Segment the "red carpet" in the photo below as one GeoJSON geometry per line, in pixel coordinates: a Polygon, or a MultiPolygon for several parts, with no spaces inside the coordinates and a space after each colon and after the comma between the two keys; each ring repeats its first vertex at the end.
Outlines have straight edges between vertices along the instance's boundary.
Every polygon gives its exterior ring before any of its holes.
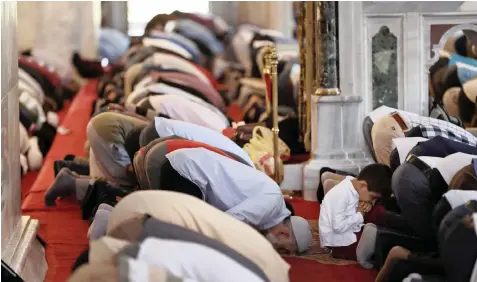
{"type": "MultiPolygon", "coordinates": [[[[88,222],[81,219],[80,207],[74,199],[66,199],[57,202],[57,207],[44,207],[44,193],[54,179],[53,162],[58,159],[62,159],[66,154],[84,155],[84,143],[86,139],[85,129],[90,117],[92,103],[96,97],[95,92],[95,83],[91,82],[86,87],[82,88],[71,104],[62,124],[65,127],[71,130],[70,134],[56,137],[52,148],[45,160],[45,164],[33,184],[22,205],[22,212],[40,221],[39,235],[46,243],[46,256],[49,268],[45,282],[62,282],[67,280],[74,262],[81,252],[85,250],[88,244],[86,236],[88,226],[88,222]]],[[[291,265],[291,282],[319,281],[324,282],[340,281],[353,282],[367,282],[374,281],[375,272],[363,269],[356,265],[346,266],[337,266],[320,264],[314,261],[297,258],[286,258],[291,265]]],[[[296,213],[308,219],[317,219],[319,210],[316,203],[308,202],[298,199],[292,200],[296,213]]],[[[24,192],[28,191],[27,184],[35,178],[33,174],[23,179],[24,192]]]]}

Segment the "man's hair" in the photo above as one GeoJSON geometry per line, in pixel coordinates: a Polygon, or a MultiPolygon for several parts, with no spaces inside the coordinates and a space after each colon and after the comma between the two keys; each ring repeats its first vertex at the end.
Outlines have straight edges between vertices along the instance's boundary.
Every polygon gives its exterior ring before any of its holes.
{"type": "Polygon", "coordinates": [[[387,165],[381,164],[371,164],[362,169],[356,179],[367,182],[368,191],[377,193],[381,194],[382,198],[385,199],[391,195],[392,191],[391,187],[392,173],[391,169],[387,165]]]}

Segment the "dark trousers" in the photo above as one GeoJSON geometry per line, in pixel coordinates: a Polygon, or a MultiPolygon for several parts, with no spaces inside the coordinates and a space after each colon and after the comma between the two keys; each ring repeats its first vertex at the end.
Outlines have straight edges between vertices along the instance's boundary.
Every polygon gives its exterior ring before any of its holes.
{"type": "Polygon", "coordinates": [[[439,229],[441,223],[444,218],[452,209],[448,201],[444,196],[436,205],[434,209],[433,216],[433,223],[434,229],[437,233],[439,229]]]}
{"type": "Polygon", "coordinates": [[[464,205],[449,212],[442,222],[439,234],[440,252],[443,265],[447,275],[448,281],[457,282],[468,282],[470,278],[477,259],[477,236],[474,228],[464,223],[463,218],[466,216],[470,216],[476,211],[464,205]]]}
{"type": "Polygon", "coordinates": [[[417,273],[423,275],[442,276],[446,276],[442,266],[440,259],[433,255],[418,255],[410,254],[408,259],[404,259],[396,261],[393,265],[389,275],[386,279],[387,282],[401,282],[412,273],[417,273]]]}
{"type": "Polygon", "coordinates": [[[432,214],[436,203],[435,196],[432,192],[429,181],[422,171],[414,165],[410,163],[403,163],[394,173],[392,179],[392,189],[396,198],[401,211],[402,216],[419,237],[424,238],[431,238],[435,237],[435,232],[432,223],[432,214]]]}

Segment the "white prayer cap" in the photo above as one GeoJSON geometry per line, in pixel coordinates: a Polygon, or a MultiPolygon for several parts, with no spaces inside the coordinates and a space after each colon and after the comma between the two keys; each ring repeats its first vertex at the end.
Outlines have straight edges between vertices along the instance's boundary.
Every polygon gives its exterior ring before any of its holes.
{"type": "Polygon", "coordinates": [[[297,216],[291,216],[290,219],[292,230],[297,244],[298,250],[299,254],[300,253],[304,252],[310,248],[312,243],[312,233],[308,221],[301,217],[297,216]]]}

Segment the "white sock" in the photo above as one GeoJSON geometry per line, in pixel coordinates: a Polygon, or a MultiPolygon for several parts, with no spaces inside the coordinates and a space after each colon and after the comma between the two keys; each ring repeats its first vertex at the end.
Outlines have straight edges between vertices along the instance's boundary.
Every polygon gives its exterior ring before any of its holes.
{"type": "Polygon", "coordinates": [[[375,250],[375,245],[377,233],[377,226],[371,223],[367,223],[363,228],[363,231],[359,242],[356,251],[357,259],[359,263],[363,268],[370,269],[374,266],[371,259],[374,254],[375,250]]]}
{"type": "Polygon", "coordinates": [[[58,115],[54,112],[49,111],[47,114],[47,122],[54,127],[57,128],[59,124],[59,119],[58,115]]]}
{"type": "Polygon", "coordinates": [[[40,150],[38,145],[38,141],[37,137],[31,137],[29,141],[30,145],[27,155],[28,163],[31,170],[38,170],[41,168],[43,161],[43,156],[40,150]]]}
{"type": "Polygon", "coordinates": [[[23,170],[23,175],[25,175],[28,171],[28,161],[26,157],[22,154],[20,154],[20,164],[23,170]]]}
{"type": "Polygon", "coordinates": [[[95,215],[95,217],[88,231],[88,237],[90,241],[93,241],[98,239],[106,235],[106,233],[108,222],[109,217],[111,212],[107,210],[102,209],[100,210],[98,209],[95,215]]]}

